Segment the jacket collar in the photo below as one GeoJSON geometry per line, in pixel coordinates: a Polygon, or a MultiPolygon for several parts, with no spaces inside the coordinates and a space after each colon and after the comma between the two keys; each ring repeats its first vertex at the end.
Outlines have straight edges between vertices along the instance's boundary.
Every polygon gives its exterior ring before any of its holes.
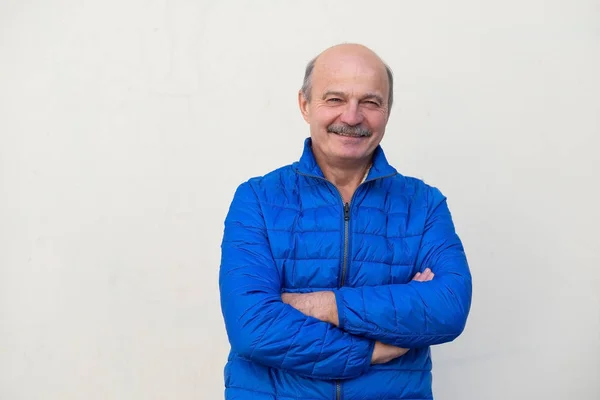
{"type": "MultiPolygon", "coordinates": [[[[317,163],[312,150],[312,139],[309,137],[305,139],[303,152],[300,160],[294,163],[294,167],[296,171],[302,174],[316,176],[324,179],[324,176],[321,169],[317,163]]],[[[366,179],[367,181],[397,174],[397,170],[388,163],[381,145],[378,145],[373,154],[372,165],[366,179]]]]}

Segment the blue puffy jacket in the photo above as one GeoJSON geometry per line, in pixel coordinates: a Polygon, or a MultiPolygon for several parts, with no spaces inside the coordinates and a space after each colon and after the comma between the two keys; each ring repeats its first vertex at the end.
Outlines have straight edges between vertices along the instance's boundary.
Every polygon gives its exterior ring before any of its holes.
{"type": "Polygon", "coordinates": [[[225,221],[219,282],[222,310],[231,350],[225,369],[225,399],[288,400],[359,399],[432,399],[430,346],[451,341],[463,331],[471,305],[471,276],[462,244],[456,233],[445,197],[436,189],[419,180],[401,175],[387,161],[381,147],[376,148],[372,167],[365,182],[359,186],[349,204],[345,206],[337,189],[325,179],[313,156],[309,137],[300,161],[243,183],[237,189],[225,221]],[[281,301],[281,292],[309,292],[324,290],[335,291],[340,327],[307,316],[281,301]],[[408,353],[386,364],[370,365],[375,340],[409,349],[408,353]],[[434,271],[435,278],[428,282],[410,281],[415,273],[428,267],[434,271]]]}

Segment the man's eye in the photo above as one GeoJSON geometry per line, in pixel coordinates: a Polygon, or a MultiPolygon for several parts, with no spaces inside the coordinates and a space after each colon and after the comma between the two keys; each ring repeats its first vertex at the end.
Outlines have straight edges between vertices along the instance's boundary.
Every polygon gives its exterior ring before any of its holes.
{"type": "Polygon", "coordinates": [[[341,99],[337,98],[331,98],[326,101],[331,102],[338,102],[342,101],[341,99]]]}
{"type": "Polygon", "coordinates": [[[374,101],[366,101],[366,103],[370,104],[368,105],[379,106],[379,103],[378,103],[374,101]]]}

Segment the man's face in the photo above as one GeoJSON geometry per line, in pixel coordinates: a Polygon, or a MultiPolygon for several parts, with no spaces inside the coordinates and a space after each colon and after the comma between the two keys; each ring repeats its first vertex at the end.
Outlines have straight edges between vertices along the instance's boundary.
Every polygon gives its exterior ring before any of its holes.
{"type": "Polygon", "coordinates": [[[300,107],[304,118],[309,123],[315,157],[335,163],[344,163],[368,159],[383,137],[389,114],[388,99],[388,81],[385,68],[381,61],[370,54],[363,51],[346,53],[339,52],[332,54],[323,54],[317,61],[313,72],[311,98],[310,103],[300,92],[299,99],[300,107]]]}

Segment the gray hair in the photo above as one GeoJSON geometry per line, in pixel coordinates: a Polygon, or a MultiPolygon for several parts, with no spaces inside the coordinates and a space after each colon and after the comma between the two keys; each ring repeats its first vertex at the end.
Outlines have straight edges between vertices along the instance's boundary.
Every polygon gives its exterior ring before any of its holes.
{"type": "MultiPolygon", "coordinates": [[[[311,101],[312,81],[312,76],[313,72],[318,56],[309,61],[305,69],[305,73],[303,83],[301,89],[303,96],[309,101],[311,101]]],[[[388,81],[389,90],[388,101],[388,112],[390,112],[392,107],[393,101],[393,74],[391,69],[388,65],[384,63],[387,75],[388,81]]]]}

